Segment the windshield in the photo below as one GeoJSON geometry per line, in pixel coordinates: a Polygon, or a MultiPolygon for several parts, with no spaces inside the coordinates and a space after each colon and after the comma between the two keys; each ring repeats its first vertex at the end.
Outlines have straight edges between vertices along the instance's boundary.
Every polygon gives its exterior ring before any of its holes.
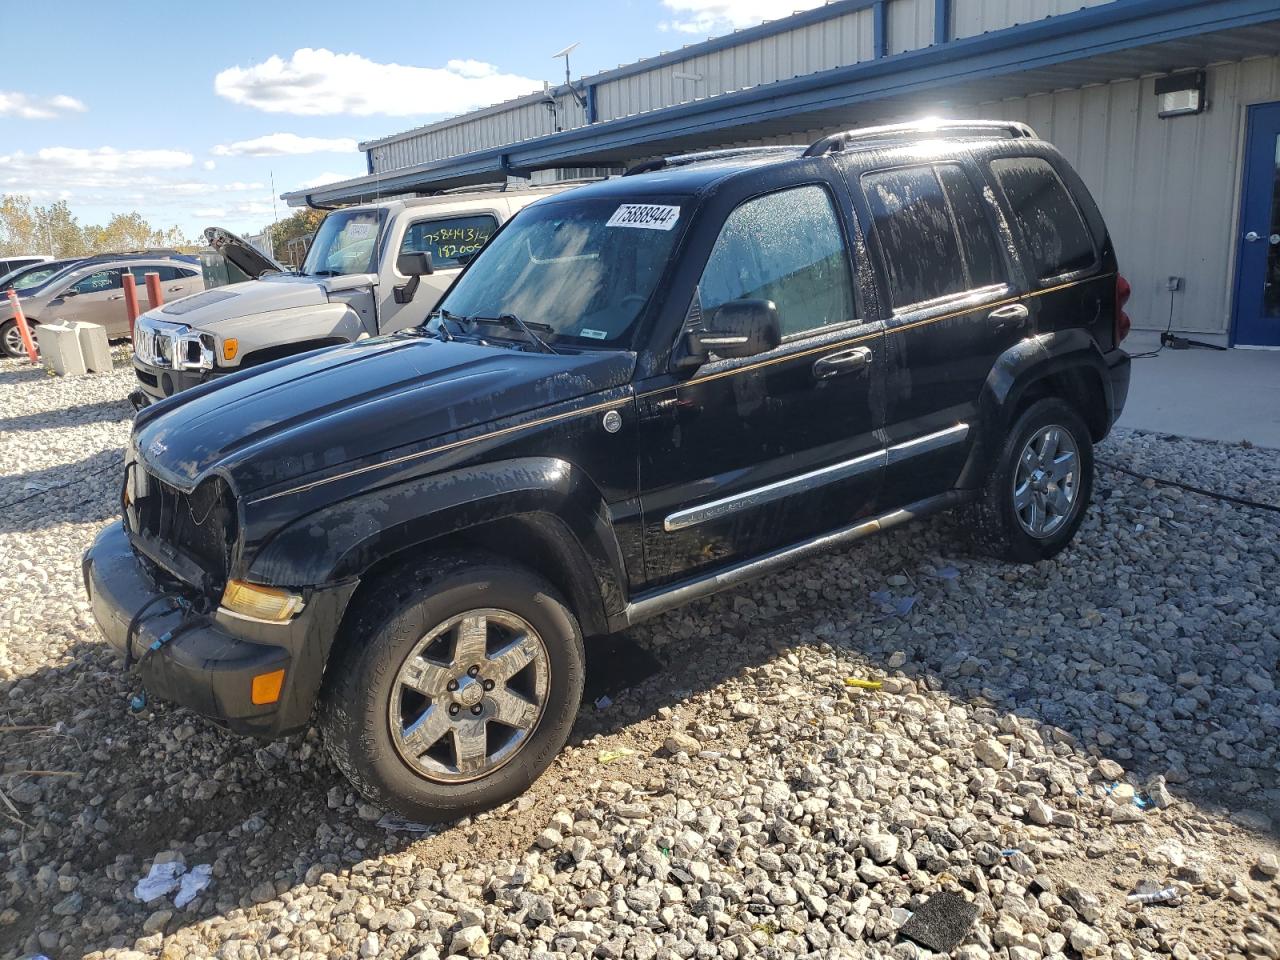
{"type": "Polygon", "coordinates": [[[23,270],[15,275],[11,281],[12,287],[19,291],[25,291],[40,285],[44,281],[65,268],[65,264],[50,264],[23,270]]]}
{"type": "Polygon", "coordinates": [[[376,272],[376,251],[380,230],[385,218],[386,210],[363,210],[332,211],[325,219],[317,232],[302,268],[302,274],[314,276],[335,276],[376,272]]]}
{"type": "Polygon", "coordinates": [[[29,286],[18,288],[23,296],[29,296],[50,288],[56,283],[60,282],[73,273],[83,264],[79,261],[56,265],[56,269],[49,275],[29,286]]]}
{"type": "Polygon", "coordinates": [[[462,318],[497,318],[512,314],[537,327],[547,341],[578,340],[583,345],[617,344],[628,336],[660,281],[681,230],[679,205],[622,203],[617,200],[569,200],[536,204],[523,210],[484,248],[439,306],[451,316],[462,318]]]}

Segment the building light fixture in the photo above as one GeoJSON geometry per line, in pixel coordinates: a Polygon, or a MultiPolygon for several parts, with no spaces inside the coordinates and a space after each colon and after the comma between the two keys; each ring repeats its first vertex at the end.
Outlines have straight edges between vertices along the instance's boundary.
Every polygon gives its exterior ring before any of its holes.
{"type": "Polygon", "coordinates": [[[1202,70],[1174,74],[1159,78],[1155,82],[1155,91],[1158,103],[1158,117],[1163,118],[1200,114],[1206,109],[1206,72],[1202,70]]]}

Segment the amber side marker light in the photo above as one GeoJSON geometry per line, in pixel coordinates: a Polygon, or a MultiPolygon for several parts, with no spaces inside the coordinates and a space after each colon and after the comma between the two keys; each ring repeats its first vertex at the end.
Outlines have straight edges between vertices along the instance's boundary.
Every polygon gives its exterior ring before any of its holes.
{"type": "Polygon", "coordinates": [[[279,700],[285,675],[284,668],[255,676],[252,680],[251,689],[251,700],[254,705],[264,705],[274,703],[279,700]]]}
{"type": "Polygon", "coordinates": [[[223,358],[228,361],[232,360],[237,356],[238,350],[238,339],[234,338],[228,338],[223,341],[223,358]]]}
{"type": "Polygon", "coordinates": [[[237,580],[232,580],[227,583],[221,602],[222,607],[233,613],[269,622],[283,622],[290,619],[304,607],[303,597],[283,589],[268,587],[237,580]]]}

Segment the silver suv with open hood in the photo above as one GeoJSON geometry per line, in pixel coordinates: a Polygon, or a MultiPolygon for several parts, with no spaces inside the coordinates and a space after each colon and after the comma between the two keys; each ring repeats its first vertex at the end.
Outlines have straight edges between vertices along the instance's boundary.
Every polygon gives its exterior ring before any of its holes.
{"type": "Polygon", "coordinates": [[[235,235],[216,227],[205,231],[207,243],[251,280],[209,289],[142,314],[135,326],[133,362],[140,385],[132,400],[140,406],[168,396],[214,377],[307,351],[389,333],[422,323],[465,263],[509,217],[529,203],[564,188],[559,186],[399,199],[335,210],[322,222],[300,271],[289,271],[235,235]]]}

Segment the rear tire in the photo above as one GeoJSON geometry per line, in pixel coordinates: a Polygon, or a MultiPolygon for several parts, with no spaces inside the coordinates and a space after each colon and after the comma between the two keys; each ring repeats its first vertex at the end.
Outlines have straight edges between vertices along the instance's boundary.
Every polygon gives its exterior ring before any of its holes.
{"type": "Polygon", "coordinates": [[[320,724],[329,756],[362,795],[375,804],[420,822],[446,821],[483,811],[520,795],[551,764],[567,740],[581,700],[585,670],[582,635],[575,617],[550,584],[522,566],[481,554],[455,554],[402,569],[364,598],[328,667],[320,708],[320,724]]]}
{"type": "Polygon", "coordinates": [[[1081,524],[1092,497],[1094,466],[1092,441],[1087,425],[1072,406],[1058,397],[1038,400],[1021,414],[1008,433],[992,471],[977,498],[963,508],[965,528],[973,545],[981,552],[1002,560],[1031,563],[1052,558],[1069,544],[1081,524]]]}

